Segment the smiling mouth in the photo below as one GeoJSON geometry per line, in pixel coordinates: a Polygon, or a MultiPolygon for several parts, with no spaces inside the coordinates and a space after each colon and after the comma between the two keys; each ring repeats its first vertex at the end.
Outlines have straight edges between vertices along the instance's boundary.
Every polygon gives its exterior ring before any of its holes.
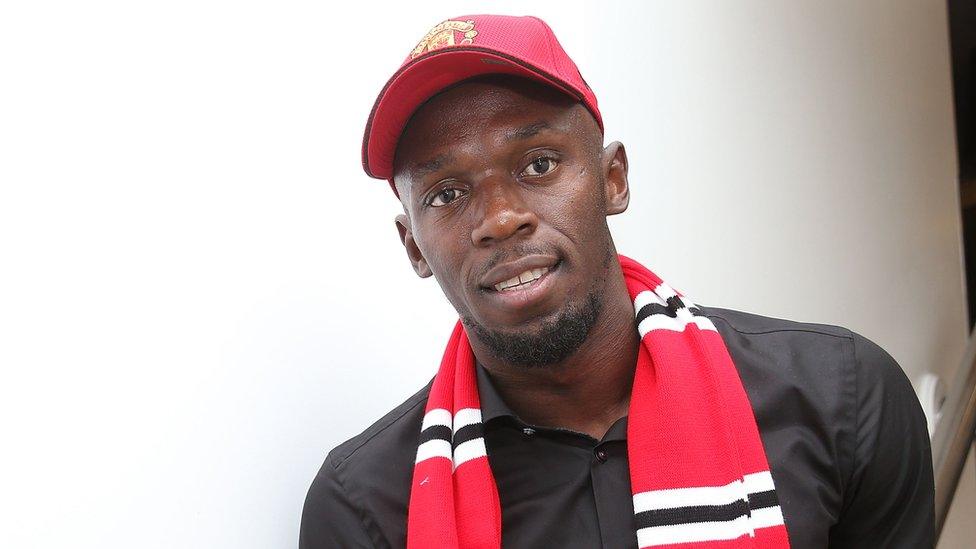
{"type": "Polygon", "coordinates": [[[509,292],[524,289],[532,285],[550,271],[549,267],[540,268],[527,270],[514,277],[496,284],[492,287],[495,291],[502,292],[509,292]]]}
{"type": "MultiPolygon", "coordinates": [[[[503,315],[516,315],[515,319],[509,318],[506,322],[521,322],[526,314],[534,316],[542,311],[546,303],[551,303],[554,298],[553,291],[560,279],[561,261],[554,258],[532,258],[516,268],[524,269],[519,274],[487,286],[481,286],[480,290],[488,300],[492,309],[503,315]]],[[[513,271],[506,266],[506,271],[498,271],[500,275],[507,276],[513,271]]]]}

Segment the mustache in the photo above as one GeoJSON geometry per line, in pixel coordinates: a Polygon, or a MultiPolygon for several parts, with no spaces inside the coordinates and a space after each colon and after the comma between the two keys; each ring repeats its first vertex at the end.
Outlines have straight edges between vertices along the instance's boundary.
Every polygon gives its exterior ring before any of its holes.
{"type": "Polygon", "coordinates": [[[552,247],[535,244],[521,242],[516,244],[507,250],[496,250],[492,254],[480,269],[478,274],[479,278],[486,276],[489,271],[500,264],[516,260],[521,257],[534,254],[545,255],[552,255],[558,257],[562,256],[552,247]]]}

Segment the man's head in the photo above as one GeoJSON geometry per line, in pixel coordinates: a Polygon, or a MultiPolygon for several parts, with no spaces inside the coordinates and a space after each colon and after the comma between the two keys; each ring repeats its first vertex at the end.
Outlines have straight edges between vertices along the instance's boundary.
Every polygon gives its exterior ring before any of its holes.
{"type": "Polygon", "coordinates": [[[602,128],[589,106],[559,88],[530,79],[504,74],[489,74],[463,80],[443,88],[414,111],[397,139],[391,177],[405,212],[395,222],[413,268],[421,277],[434,276],[466,326],[473,346],[484,348],[498,358],[513,365],[538,366],[558,363],[578,349],[600,316],[616,254],[605,216],[622,212],[628,206],[627,161],[623,146],[617,142],[604,147],[602,128]]]}
{"type": "Polygon", "coordinates": [[[600,128],[585,107],[563,93],[533,81],[509,76],[486,76],[464,82],[434,96],[414,114],[400,138],[394,162],[394,178],[405,213],[395,220],[412,265],[420,276],[433,275],[469,330],[499,358],[514,364],[537,366],[560,362],[579,347],[598,318],[615,252],[605,216],[623,211],[627,204],[626,156],[618,142],[604,149],[600,128]],[[540,278],[509,287],[504,286],[542,274],[540,278]]]}

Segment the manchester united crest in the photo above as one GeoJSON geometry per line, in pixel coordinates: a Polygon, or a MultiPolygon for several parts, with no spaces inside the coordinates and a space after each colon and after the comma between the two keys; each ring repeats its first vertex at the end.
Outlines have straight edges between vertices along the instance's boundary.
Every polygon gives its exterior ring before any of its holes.
{"type": "Polygon", "coordinates": [[[448,46],[470,44],[478,33],[474,28],[474,21],[470,20],[466,21],[446,20],[436,25],[425,35],[411,52],[410,57],[414,58],[424,53],[448,46]]]}

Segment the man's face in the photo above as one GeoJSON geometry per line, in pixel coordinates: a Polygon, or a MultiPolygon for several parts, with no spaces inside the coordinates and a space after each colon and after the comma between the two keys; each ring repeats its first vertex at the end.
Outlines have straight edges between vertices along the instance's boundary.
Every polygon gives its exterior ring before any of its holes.
{"type": "Polygon", "coordinates": [[[600,129],[585,107],[549,88],[516,78],[464,83],[437,95],[416,112],[401,137],[395,164],[395,181],[407,215],[398,217],[397,224],[414,267],[422,277],[432,273],[470,331],[499,358],[527,365],[542,365],[561,360],[578,348],[599,315],[610,267],[616,267],[606,216],[626,209],[626,159],[619,143],[604,150],[600,129]]]}

